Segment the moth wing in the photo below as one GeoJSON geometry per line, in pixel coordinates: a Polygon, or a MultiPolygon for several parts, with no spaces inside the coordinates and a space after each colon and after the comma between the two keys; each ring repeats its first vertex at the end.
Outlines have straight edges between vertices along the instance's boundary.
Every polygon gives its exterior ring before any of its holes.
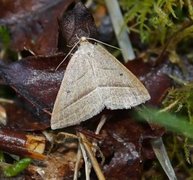
{"type": "Polygon", "coordinates": [[[54,107],[52,114],[51,121],[51,128],[54,129],[61,128],[77,124],[88,119],[92,117],[101,111],[105,106],[110,109],[118,109],[129,108],[133,106],[136,106],[150,99],[149,94],[146,89],[140,81],[112,55],[100,45],[93,45],[88,42],[83,42],[75,53],[72,57],[68,65],[60,88],[55,102],[54,107]]]}
{"type": "Polygon", "coordinates": [[[98,85],[100,92],[98,93],[102,94],[102,98],[106,107],[109,109],[125,109],[133,107],[145,102],[146,101],[150,99],[150,96],[147,90],[142,83],[138,80],[136,76],[134,75],[123,65],[112,55],[105,49],[100,45],[96,44],[98,45],[95,45],[95,63],[96,71],[98,79],[98,85]]]}
{"type": "Polygon", "coordinates": [[[100,112],[104,107],[103,101],[97,91],[97,84],[93,69],[91,62],[93,61],[92,57],[89,55],[94,53],[94,45],[88,42],[84,42],[86,43],[82,43],[78,49],[74,54],[69,62],[64,75],[59,91],[57,95],[52,113],[51,122],[51,128],[56,129],[78,124],[83,121],[88,119],[100,112]]]}

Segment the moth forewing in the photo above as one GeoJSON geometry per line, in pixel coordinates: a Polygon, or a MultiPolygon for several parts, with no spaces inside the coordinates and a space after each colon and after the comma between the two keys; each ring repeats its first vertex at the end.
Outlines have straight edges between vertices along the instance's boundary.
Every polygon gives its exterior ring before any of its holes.
{"type": "Polygon", "coordinates": [[[105,107],[109,109],[127,109],[138,105],[150,99],[150,95],[142,83],[124,66],[112,55],[105,49],[100,45],[90,43],[86,40],[80,42],[80,45],[78,49],[74,54],[71,59],[66,69],[59,91],[57,95],[52,114],[51,121],[51,128],[56,129],[78,124],[96,115],[104,109],[105,107]]]}

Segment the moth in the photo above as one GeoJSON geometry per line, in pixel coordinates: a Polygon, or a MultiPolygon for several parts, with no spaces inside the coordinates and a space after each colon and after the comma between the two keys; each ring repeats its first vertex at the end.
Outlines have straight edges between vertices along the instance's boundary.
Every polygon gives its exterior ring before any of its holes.
{"type": "Polygon", "coordinates": [[[132,107],[136,106],[150,99],[150,96],[147,90],[141,82],[123,65],[111,54],[107,50],[97,43],[98,44],[93,44],[88,42],[87,38],[83,37],[80,40],[79,46],[77,50],[71,58],[67,67],[58,93],[55,102],[51,118],[51,129],[57,129],[79,124],[80,123],[89,119],[101,112],[105,107],[112,110],[119,109],[128,109],[132,107]]]}

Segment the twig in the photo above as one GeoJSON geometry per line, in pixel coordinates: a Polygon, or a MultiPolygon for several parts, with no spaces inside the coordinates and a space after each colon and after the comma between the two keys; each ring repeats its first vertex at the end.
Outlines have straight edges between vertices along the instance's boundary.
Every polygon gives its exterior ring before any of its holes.
{"type": "Polygon", "coordinates": [[[93,153],[89,145],[88,145],[89,143],[87,139],[84,135],[85,134],[79,133],[81,140],[82,144],[83,144],[86,151],[88,155],[88,157],[89,157],[93,167],[97,176],[99,180],[105,180],[105,178],[99,165],[97,160],[93,154],[93,153]]]}
{"type": "Polygon", "coordinates": [[[163,109],[162,109],[158,112],[164,112],[168,111],[174,107],[179,101],[180,100],[177,100],[175,101],[168,106],[163,109]]]}
{"type": "Polygon", "coordinates": [[[74,175],[73,180],[77,180],[78,178],[79,167],[80,161],[82,157],[80,146],[81,145],[79,145],[77,153],[77,157],[74,171],[74,175]]]}
{"type": "MultiPolygon", "coordinates": [[[[107,115],[102,115],[102,116],[98,125],[96,129],[95,134],[99,134],[100,132],[100,131],[104,125],[107,119],[107,115]]],[[[97,148],[96,150],[97,144],[95,141],[92,143],[92,150],[94,155],[95,155],[97,148]]],[[[101,151],[99,149],[100,156],[101,154],[102,162],[104,162],[104,157],[101,151]]],[[[89,169],[88,170],[90,175],[92,165],[93,164],[89,163],[89,169]]]]}
{"type": "Polygon", "coordinates": [[[90,162],[87,156],[87,154],[84,146],[81,140],[79,140],[79,143],[82,154],[85,164],[85,168],[86,180],[90,180],[90,176],[89,167],[90,162]]]}
{"type": "MultiPolygon", "coordinates": [[[[99,123],[96,129],[95,134],[99,134],[106,121],[109,117],[107,115],[103,115],[101,118],[99,123]]],[[[92,143],[93,147],[92,149],[94,154],[96,151],[97,143],[95,142],[92,143]]],[[[103,156],[101,151],[99,149],[99,152],[104,162],[104,156],[103,156]]]]}
{"type": "Polygon", "coordinates": [[[96,129],[95,134],[99,134],[107,119],[108,118],[107,115],[102,115],[102,116],[98,125],[96,129]]]}
{"type": "Polygon", "coordinates": [[[45,147],[45,139],[43,136],[39,136],[31,135],[7,129],[1,129],[0,132],[0,149],[6,152],[14,154],[21,156],[32,157],[30,158],[41,160],[43,160],[47,157],[43,154],[45,147]]]}
{"type": "Polygon", "coordinates": [[[9,103],[13,104],[15,102],[13,100],[2,98],[0,98],[0,102],[5,103],[9,103]]]}

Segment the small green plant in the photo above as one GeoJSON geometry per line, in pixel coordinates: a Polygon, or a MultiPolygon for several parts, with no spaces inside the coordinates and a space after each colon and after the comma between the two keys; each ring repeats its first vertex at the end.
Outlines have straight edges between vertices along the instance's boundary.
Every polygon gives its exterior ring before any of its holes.
{"type": "Polygon", "coordinates": [[[14,164],[9,166],[5,168],[4,168],[3,172],[6,177],[12,177],[16,176],[20,173],[25,169],[27,168],[27,166],[33,161],[29,158],[26,158],[22,159],[14,164]]]}
{"type": "Polygon", "coordinates": [[[4,162],[5,161],[3,152],[1,150],[0,152],[0,162],[4,162]]]}
{"type": "Polygon", "coordinates": [[[7,59],[16,60],[18,59],[18,53],[15,52],[10,49],[11,40],[10,33],[8,28],[4,26],[0,26],[0,59],[5,59],[3,60],[7,59]]]}
{"type": "MultiPolygon", "coordinates": [[[[166,107],[170,107],[170,111],[180,114],[182,114],[186,117],[189,122],[189,123],[193,125],[193,87],[193,83],[189,83],[179,88],[172,89],[169,91],[167,96],[163,102],[163,105],[166,107]],[[171,105],[172,103],[172,107],[171,105]]],[[[191,163],[190,162],[190,152],[189,148],[192,147],[193,143],[186,137],[184,141],[184,151],[187,162],[191,163]]],[[[186,130],[187,129],[183,130],[186,131],[186,130]]]]}
{"type": "Polygon", "coordinates": [[[157,109],[144,107],[145,108],[138,109],[138,115],[143,119],[148,121],[149,122],[163,126],[169,130],[173,131],[174,132],[179,133],[185,136],[185,137],[193,139],[193,125],[188,122],[185,118],[181,116],[177,116],[168,112],[162,112],[158,110],[157,109]]]}
{"type": "Polygon", "coordinates": [[[9,46],[10,41],[10,37],[9,32],[7,28],[3,26],[0,26],[0,41],[3,49],[7,49],[9,46]]]}

